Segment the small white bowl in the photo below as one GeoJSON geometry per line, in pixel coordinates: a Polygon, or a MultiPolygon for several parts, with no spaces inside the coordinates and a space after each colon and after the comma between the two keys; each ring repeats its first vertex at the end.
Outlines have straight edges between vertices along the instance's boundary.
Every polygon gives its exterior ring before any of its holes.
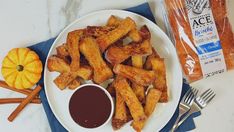
{"type": "MultiPolygon", "coordinates": [[[[112,97],[108,91],[106,89],[99,85],[95,84],[84,84],[80,86],[76,89],[78,90],[75,90],[69,100],[69,104],[71,99],[71,98],[75,92],[87,86],[93,86],[98,88],[102,90],[107,96],[108,97],[111,104],[111,111],[109,116],[107,120],[101,125],[97,127],[91,128],[87,128],[82,126],[77,123],[75,123],[84,129],[89,130],[94,130],[102,127],[106,125],[111,119],[113,115],[114,111],[114,105],[112,97]]],[[[74,119],[73,121],[75,122],[74,119]]],[[[95,110],[94,111],[95,113],[95,110]]]]}

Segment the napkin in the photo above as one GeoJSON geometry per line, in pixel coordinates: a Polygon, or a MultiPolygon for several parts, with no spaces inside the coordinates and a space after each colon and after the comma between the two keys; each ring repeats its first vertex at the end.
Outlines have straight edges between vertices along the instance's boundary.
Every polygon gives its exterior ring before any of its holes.
{"type": "MultiPolygon", "coordinates": [[[[67,131],[59,122],[54,115],[48,103],[44,88],[43,88],[40,93],[40,97],[42,101],[43,106],[46,114],[52,131],[55,132],[65,132],[67,131]]],[[[45,64],[46,58],[48,54],[49,50],[55,39],[56,38],[52,38],[48,40],[31,46],[29,48],[35,51],[39,56],[44,66],[45,64]]],[[[155,22],[154,16],[153,15],[147,2],[143,4],[131,8],[125,9],[125,10],[133,12],[143,16],[154,22],[155,22]]],[[[182,131],[187,131],[191,130],[195,128],[195,125],[193,121],[193,118],[199,115],[200,115],[200,113],[196,113],[190,117],[179,127],[177,131],[184,132],[182,131]]],[[[178,114],[178,107],[177,109],[173,116],[167,124],[162,130],[159,131],[163,132],[168,132],[172,127],[178,114]]],[[[186,91],[190,88],[188,84],[184,83],[183,82],[182,97],[186,91]]],[[[43,74],[42,77],[40,81],[39,80],[39,84],[43,84],[43,74]]]]}

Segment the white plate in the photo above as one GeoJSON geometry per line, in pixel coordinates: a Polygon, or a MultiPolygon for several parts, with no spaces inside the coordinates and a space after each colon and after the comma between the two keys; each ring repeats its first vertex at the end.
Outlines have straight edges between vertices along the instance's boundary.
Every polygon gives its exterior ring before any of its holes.
{"type": "MultiPolygon", "coordinates": [[[[149,20],[141,16],[131,12],[119,10],[101,10],[103,11],[94,12],[78,19],[71,24],[62,31],[55,41],[50,50],[48,56],[50,56],[56,53],[56,47],[60,45],[66,41],[67,33],[75,29],[84,28],[89,25],[105,25],[108,19],[111,15],[115,15],[122,18],[130,17],[137,22],[137,26],[147,25],[150,30],[152,36],[151,38],[151,42],[156,51],[158,52],[161,57],[166,58],[166,63],[167,87],[168,85],[170,99],[168,103],[162,104],[158,104],[156,109],[152,116],[148,120],[143,130],[145,132],[158,131],[163,128],[170,119],[175,111],[181,94],[182,86],[182,74],[178,59],[176,53],[175,49],[173,45],[169,39],[165,34],[159,27],[149,20]]],[[[47,60],[46,62],[44,75],[44,79],[45,89],[46,93],[49,104],[54,114],[59,121],[67,130],[72,131],[80,131],[84,132],[85,130],[77,125],[70,116],[68,106],[70,97],[74,91],[66,89],[62,91],[56,87],[53,81],[59,74],[54,72],[49,72],[47,68],[47,60]]],[[[110,121],[106,126],[99,129],[95,129],[95,132],[108,132],[113,131],[110,121]]],[[[130,125],[130,122],[123,127],[118,132],[135,132],[130,125]]]]}

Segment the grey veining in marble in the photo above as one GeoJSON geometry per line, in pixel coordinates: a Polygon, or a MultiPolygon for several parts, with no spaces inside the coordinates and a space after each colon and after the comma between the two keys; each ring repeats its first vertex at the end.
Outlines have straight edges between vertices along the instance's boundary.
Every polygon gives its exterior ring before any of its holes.
{"type": "Polygon", "coordinates": [[[82,0],[68,0],[64,9],[63,8],[66,20],[66,25],[67,25],[73,21],[77,18],[78,11],[79,11],[82,0]]]}
{"type": "Polygon", "coordinates": [[[48,32],[51,38],[52,37],[57,36],[64,28],[76,19],[77,19],[79,10],[80,10],[82,0],[60,0],[60,2],[59,2],[56,0],[47,0],[46,3],[47,8],[46,6],[48,16],[47,20],[48,32]]]}

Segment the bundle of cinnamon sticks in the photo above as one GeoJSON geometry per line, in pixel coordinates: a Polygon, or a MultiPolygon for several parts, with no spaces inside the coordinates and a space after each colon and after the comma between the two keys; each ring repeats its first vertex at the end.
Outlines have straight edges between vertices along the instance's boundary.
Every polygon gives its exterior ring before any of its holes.
{"type": "Polygon", "coordinates": [[[30,103],[40,104],[41,102],[40,97],[39,99],[38,93],[40,92],[41,88],[40,84],[39,86],[38,84],[35,89],[31,90],[33,89],[18,89],[11,87],[5,82],[1,80],[0,81],[0,87],[3,88],[14,91],[20,93],[24,94],[28,97],[24,98],[0,98],[0,104],[5,104],[16,103],[20,103],[17,107],[10,115],[8,118],[8,119],[11,123],[23,109],[30,103]]]}

